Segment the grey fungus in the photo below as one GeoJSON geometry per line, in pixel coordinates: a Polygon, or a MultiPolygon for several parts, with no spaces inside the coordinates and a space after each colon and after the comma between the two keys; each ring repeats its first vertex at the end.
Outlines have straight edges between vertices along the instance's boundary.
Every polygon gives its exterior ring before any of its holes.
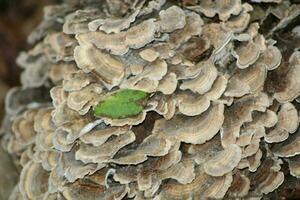
{"type": "Polygon", "coordinates": [[[160,11],[159,15],[160,19],[160,31],[163,32],[172,32],[177,29],[181,29],[185,26],[186,22],[185,19],[185,15],[184,11],[180,8],[176,6],[173,6],[165,10],[160,11]]]}
{"type": "Polygon", "coordinates": [[[94,72],[103,82],[109,89],[119,84],[124,75],[125,68],[123,63],[121,61],[114,57],[106,53],[91,46],[79,46],[75,48],[74,52],[74,56],[77,64],[79,68],[81,68],[85,73],[90,72],[94,72]]]}
{"type": "Polygon", "coordinates": [[[234,144],[229,146],[214,157],[207,161],[203,166],[206,173],[212,176],[222,176],[230,172],[237,166],[241,159],[242,153],[241,148],[237,145],[234,144]]]}
{"type": "Polygon", "coordinates": [[[203,13],[205,16],[210,17],[214,17],[217,13],[218,15],[218,17],[223,21],[227,21],[231,14],[232,15],[237,15],[241,12],[242,8],[241,1],[239,0],[232,0],[224,2],[222,1],[217,1],[215,2],[211,0],[207,1],[199,3],[199,5],[187,7],[189,8],[196,11],[203,13]]]}
{"type": "Polygon", "coordinates": [[[299,72],[300,74],[300,66],[297,62],[299,59],[297,51],[291,55],[289,62],[290,62],[289,70],[287,74],[286,75],[286,83],[282,89],[274,94],[274,97],[277,101],[282,102],[291,101],[295,99],[300,93],[300,90],[298,82],[299,82],[298,77],[297,79],[299,72]]]}
{"type": "Polygon", "coordinates": [[[21,87],[11,89],[6,96],[6,114],[0,134],[2,147],[11,154],[20,171],[19,181],[11,195],[11,199],[67,199],[91,200],[96,199],[144,199],[165,200],[201,198],[206,199],[232,199],[267,198],[284,183],[288,173],[299,179],[300,132],[299,127],[300,59],[298,42],[289,47],[298,37],[299,27],[293,23],[299,15],[296,3],[277,0],[253,0],[246,3],[239,0],[217,1],[182,0],[178,1],[152,0],[123,1],[117,0],[76,0],[45,8],[43,21],[28,39],[34,48],[20,54],[16,61],[23,69],[21,76],[21,87]],[[114,118],[110,116],[95,116],[94,107],[112,95],[123,90],[137,90],[148,95],[139,104],[142,112],[125,118],[114,118]],[[286,30],[293,30],[291,38],[279,39],[286,30]],[[268,18],[276,18],[273,24],[268,24],[268,18]],[[258,13],[261,8],[266,8],[266,12],[258,13]]]}

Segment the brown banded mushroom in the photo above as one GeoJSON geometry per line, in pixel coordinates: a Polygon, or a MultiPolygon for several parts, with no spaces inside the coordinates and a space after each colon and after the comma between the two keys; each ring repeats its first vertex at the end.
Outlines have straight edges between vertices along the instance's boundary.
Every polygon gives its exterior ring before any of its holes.
{"type": "Polygon", "coordinates": [[[251,183],[250,187],[250,193],[254,193],[252,194],[255,195],[262,196],[263,194],[267,194],[273,191],[278,187],[281,185],[284,180],[284,176],[283,172],[279,171],[281,167],[280,168],[280,164],[283,162],[280,160],[272,160],[271,158],[267,158],[258,169],[255,173],[251,174],[250,179],[251,183]],[[265,172],[268,171],[268,173],[265,172]]]}
{"type": "Polygon", "coordinates": [[[256,42],[251,41],[246,44],[247,45],[242,46],[233,52],[233,56],[237,58],[237,66],[242,69],[244,69],[248,67],[252,64],[255,63],[258,58],[259,58],[260,52],[259,46],[255,43],[256,42]]]}
{"type": "Polygon", "coordinates": [[[199,74],[194,79],[186,80],[180,85],[180,89],[185,90],[189,89],[190,90],[195,93],[203,94],[209,91],[211,88],[214,82],[217,77],[217,70],[213,63],[209,62],[208,62],[203,65],[201,70],[199,74]]]}
{"type": "Polygon", "coordinates": [[[176,6],[173,6],[165,10],[160,11],[159,15],[160,19],[160,31],[163,32],[172,32],[177,29],[182,29],[185,25],[185,15],[184,11],[180,8],[176,6]]]}
{"type": "Polygon", "coordinates": [[[161,119],[156,121],[153,130],[153,134],[161,135],[167,138],[175,136],[180,141],[195,144],[201,144],[208,140],[212,138],[217,134],[221,127],[224,119],[223,113],[224,109],[224,104],[217,104],[211,108],[207,111],[199,116],[190,117],[181,115],[176,115],[170,120],[161,119]]]}
{"type": "Polygon", "coordinates": [[[246,69],[241,70],[237,70],[234,75],[233,75],[229,81],[227,89],[225,93],[226,96],[236,97],[240,97],[246,95],[244,94],[253,93],[251,94],[256,93],[260,91],[262,91],[264,85],[264,81],[266,78],[267,72],[266,65],[261,63],[258,63],[246,69]]]}
{"type": "Polygon", "coordinates": [[[75,34],[87,32],[89,30],[88,28],[88,24],[89,22],[102,16],[104,15],[95,9],[90,8],[86,8],[84,9],[79,9],[74,12],[72,12],[65,16],[65,22],[64,22],[62,27],[62,31],[67,34],[75,34]]]}
{"type": "Polygon", "coordinates": [[[88,23],[88,27],[90,31],[95,31],[98,29],[103,31],[106,33],[118,33],[125,29],[127,29],[130,25],[131,23],[135,21],[135,19],[139,13],[141,9],[137,8],[136,9],[134,12],[127,16],[123,18],[115,19],[108,18],[104,19],[97,19],[92,21],[88,23]]]}
{"type": "Polygon", "coordinates": [[[283,88],[279,91],[274,94],[274,97],[277,101],[281,102],[285,102],[294,100],[300,94],[299,81],[298,77],[299,77],[300,70],[300,66],[297,62],[299,59],[297,52],[295,52],[290,58],[289,63],[290,61],[289,69],[285,76],[286,76],[286,81],[283,88]]]}
{"type": "Polygon", "coordinates": [[[203,2],[199,2],[199,5],[187,7],[190,9],[201,12],[202,13],[206,16],[209,17],[213,17],[217,14],[222,21],[227,21],[227,20],[230,16],[231,15],[237,15],[241,12],[242,8],[241,1],[239,0],[232,0],[224,2],[222,1],[217,1],[215,2],[211,0],[203,2]]]}
{"type": "Polygon", "coordinates": [[[260,149],[254,154],[256,155],[249,156],[247,157],[242,159],[239,163],[237,167],[237,168],[242,169],[246,168],[247,167],[250,172],[255,172],[260,165],[261,164],[262,152],[260,149]]]}
{"type": "Polygon", "coordinates": [[[227,31],[232,31],[236,33],[239,33],[245,30],[247,27],[250,21],[250,16],[249,12],[253,11],[253,7],[250,4],[246,3],[244,4],[242,4],[242,8],[243,8],[241,13],[237,16],[233,17],[233,18],[225,22],[222,22],[221,24],[224,30],[225,29],[227,31]]]}
{"type": "Polygon", "coordinates": [[[125,68],[123,63],[121,61],[114,57],[106,53],[91,46],[79,46],[75,48],[74,53],[75,60],[79,68],[81,68],[85,73],[90,72],[92,72],[99,76],[100,78],[106,86],[110,89],[115,86],[119,84],[124,75],[125,68]]]}
{"type": "Polygon", "coordinates": [[[147,61],[149,62],[153,62],[154,61],[158,58],[159,54],[159,53],[154,50],[154,49],[146,49],[142,50],[139,54],[141,57],[142,58],[147,61]]]}
{"type": "Polygon", "coordinates": [[[126,54],[129,48],[138,49],[153,41],[155,33],[157,32],[159,28],[154,19],[149,19],[127,30],[127,31],[114,34],[105,34],[101,32],[90,32],[79,34],[76,37],[80,45],[88,44],[92,44],[101,49],[105,49],[110,51],[116,55],[121,55],[126,54]],[[136,35],[140,35],[140,37],[136,37],[136,35]],[[112,42],[115,43],[116,44],[112,44],[112,42]]]}
{"type": "Polygon", "coordinates": [[[282,57],[281,53],[277,47],[273,46],[268,46],[267,50],[264,52],[263,53],[261,57],[258,62],[262,62],[262,63],[266,64],[268,70],[272,70],[276,69],[280,65],[282,57]]]}
{"type": "Polygon", "coordinates": [[[297,130],[297,132],[292,135],[286,140],[280,143],[274,145],[271,149],[272,152],[276,155],[280,157],[292,157],[296,155],[300,154],[299,147],[299,141],[300,143],[299,134],[299,130],[297,130]]]}
{"type": "Polygon", "coordinates": [[[28,162],[24,168],[24,169],[21,174],[19,188],[23,198],[33,199],[38,200],[38,199],[42,199],[45,194],[46,191],[47,193],[47,180],[49,175],[48,174],[42,167],[42,166],[36,163],[32,162],[28,162]]]}
{"type": "Polygon", "coordinates": [[[152,137],[150,136],[145,139],[135,151],[129,151],[125,153],[126,154],[121,157],[120,158],[117,154],[115,158],[111,159],[112,162],[118,164],[124,165],[125,164],[138,164],[143,162],[147,160],[149,155],[150,156],[162,156],[166,155],[169,151],[172,145],[171,141],[166,139],[160,138],[154,136],[152,137]],[[156,145],[156,148],[152,147],[156,145]]]}
{"type": "Polygon", "coordinates": [[[204,112],[209,108],[210,104],[210,103],[209,99],[205,96],[197,96],[187,92],[185,93],[179,93],[176,99],[178,106],[178,111],[187,116],[194,116],[199,115],[204,112]]]}
{"type": "Polygon", "coordinates": [[[241,150],[239,146],[233,144],[228,147],[222,151],[217,155],[206,162],[203,166],[206,173],[212,176],[222,176],[230,172],[237,166],[241,159],[242,154],[241,150]]]}
{"type": "Polygon", "coordinates": [[[188,184],[181,184],[174,182],[170,182],[164,185],[161,192],[158,196],[162,199],[180,199],[184,198],[185,199],[202,196],[206,198],[222,198],[225,194],[229,187],[232,181],[232,175],[230,174],[220,177],[212,177],[208,175],[205,174],[201,168],[197,168],[199,169],[196,169],[196,177],[193,182],[192,182],[188,184]]]}
{"type": "Polygon", "coordinates": [[[21,145],[29,145],[34,142],[34,140],[36,133],[34,129],[34,119],[37,113],[37,110],[27,110],[22,117],[15,119],[12,125],[12,129],[15,134],[16,138],[21,145]]]}
{"type": "Polygon", "coordinates": [[[128,131],[121,135],[110,140],[99,146],[94,146],[86,144],[81,144],[79,149],[77,150],[75,155],[77,160],[81,160],[85,163],[93,162],[94,163],[102,163],[107,162],[116,154],[118,150],[134,141],[135,140],[135,136],[133,132],[132,131],[128,131]]]}
{"type": "MultiPolygon", "coordinates": [[[[205,52],[209,52],[208,51],[211,46],[210,42],[206,37],[202,36],[203,37],[193,37],[186,42],[188,43],[183,44],[180,49],[180,51],[185,58],[193,62],[199,61],[205,52]]],[[[177,60],[175,56],[172,64],[178,64],[176,60],[177,60]]],[[[179,57],[178,59],[180,59],[179,57]]]]}
{"type": "Polygon", "coordinates": [[[298,178],[299,178],[300,174],[300,167],[299,163],[300,157],[298,156],[297,156],[290,158],[288,161],[290,174],[298,178]]]}
{"type": "Polygon", "coordinates": [[[51,58],[55,61],[63,60],[64,61],[70,61],[74,60],[73,55],[74,48],[77,46],[77,41],[72,37],[66,34],[62,33],[54,33],[52,34],[47,36],[44,40],[45,45],[49,45],[48,52],[46,48],[46,53],[49,59],[51,59],[51,58]]]}
{"type": "Polygon", "coordinates": [[[233,175],[233,180],[231,185],[226,194],[225,198],[229,197],[232,198],[241,197],[245,197],[248,193],[250,189],[250,182],[249,178],[240,172],[239,171],[233,175]]]}
{"type": "Polygon", "coordinates": [[[104,165],[98,165],[94,163],[86,164],[85,164],[79,160],[75,160],[75,149],[73,149],[69,152],[63,153],[59,155],[59,161],[58,159],[57,169],[60,171],[58,172],[68,180],[66,181],[73,183],[74,181],[87,175],[90,175],[94,173],[98,170],[104,167],[104,165]]]}
{"type": "Polygon", "coordinates": [[[252,95],[245,96],[234,102],[234,103],[229,109],[225,110],[224,117],[224,123],[221,130],[221,135],[222,145],[225,147],[231,144],[235,143],[240,134],[240,129],[243,124],[243,123],[252,121],[252,112],[255,111],[265,112],[267,107],[271,104],[266,94],[262,93],[260,93],[260,94],[256,96],[252,95]]]}
{"type": "Polygon", "coordinates": [[[64,63],[66,62],[60,62],[54,65],[53,65],[49,71],[49,79],[55,84],[59,84],[63,81],[64,77],[65,74],[72,73],[76,71],[77,69],[76,64],[73,62],[64,63]]]}
{"type": "Polygon", "coordinates": [[[281,142],[287,139],[288,138],[290,133],[293,133],[298,129],[299,123],[298,113],[295,107],[290,103],[286,103],[281,105],[280,111],[278,113],[278,122],[274,129],[267,133],[265,137],[264,138],[266,142],[270,143],[277,142],[281,142]]]}

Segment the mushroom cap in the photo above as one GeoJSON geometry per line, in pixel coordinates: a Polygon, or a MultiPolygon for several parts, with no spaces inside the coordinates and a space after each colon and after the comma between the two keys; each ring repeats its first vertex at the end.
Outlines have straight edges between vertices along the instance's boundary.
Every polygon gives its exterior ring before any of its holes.
{"type": "Polygon", "coordinates": [[[204,169],[206,173],[212,176],[222,176],[230,172],[237,166],[241,159],[242,153],[242,152],[239,146],[234,144],[229,146],[214,157],[209,160],[205,163],[204,164],[204,169]]]}

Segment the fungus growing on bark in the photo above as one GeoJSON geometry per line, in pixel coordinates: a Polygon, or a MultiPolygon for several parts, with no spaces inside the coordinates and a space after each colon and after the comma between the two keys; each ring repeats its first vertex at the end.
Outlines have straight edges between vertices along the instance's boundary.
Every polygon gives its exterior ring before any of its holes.
{"type": "Polygon", "coordinates": [[[0,134],[3,147],[12,155],[21,172],[18,185],[12,193],[11,199],[82,199],[86,200],[99,199],[200,199],[270,198],[284,181],[288,173],[299,179],[300,133],[299,129],[300,55],[295,39],[299,31],[295,23],[299,15],[295,1],[255,0],[243,4],[241,0],[215,1],[184,0],[180,1],[150,0],[125,0],[76,0],[66,2],[58,6],[46,7],[44,21],[28,38],[34,46],[31,50],[21,53],[16,62],[24,69],[21,78],[22,87],[10,89],[6,97],[6,114],[0,134]],[[267,9],[257,17],[259,9],[267,9]],[[295,44],[292,49],[288,40],[295,44]],[[270,24],[269,19],[277,19],[270,24]]]}

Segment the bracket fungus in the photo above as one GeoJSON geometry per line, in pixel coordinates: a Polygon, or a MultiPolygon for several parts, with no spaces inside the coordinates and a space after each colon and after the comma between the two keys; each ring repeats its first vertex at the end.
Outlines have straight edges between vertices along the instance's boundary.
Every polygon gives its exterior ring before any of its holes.
{"type": "Polygon", "coordinates": [[[16,62],[24,69],[21,75],[21,87],[11,89],[6,96],[6,114],[0,134],[1,144],[12,156],[20,171],[19,181],[9,200],[25,199],[30,200],[92,200],[133,199],[138,200],[231,199],[271,199],[288,180],[289,174],[300,180],[300,141],[299,118],[300,72],[299,17],[298,1],[262,0],[243,1],[239,0],[183,0],[177,1],[155,0],[67,0],[59,5],[46,7],[43,21],[28,38],[34,48],[20,54],[16,62]]]}

